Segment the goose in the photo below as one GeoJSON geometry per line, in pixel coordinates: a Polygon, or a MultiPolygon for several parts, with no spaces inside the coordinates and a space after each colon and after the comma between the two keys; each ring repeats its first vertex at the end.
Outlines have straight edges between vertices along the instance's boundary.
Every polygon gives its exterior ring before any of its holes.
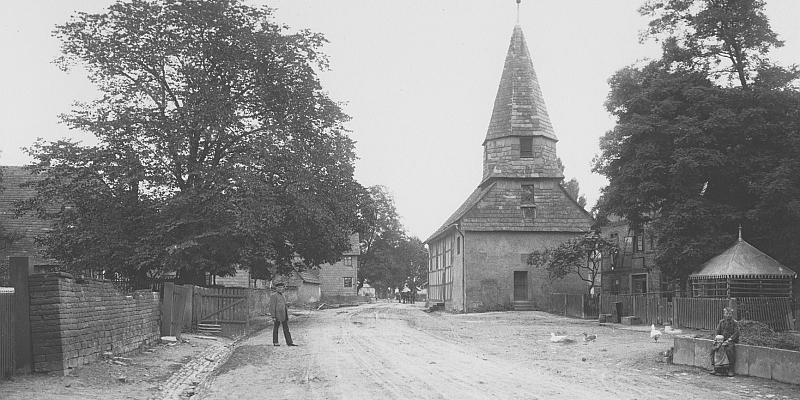
{"type": "Polygon", "coordinates": [[[657,342],[659,338],[662,334],[662,332],[656,329],[654,325],[651,325],[651,329],[650,336],[657,342]]]}
{"type": "Polygon", "coordinates": [[[558,336],[551,332],[551,334],[550,341],[556,343],[554,342],[559,342],[563,340],[567,337],[567,335],[559,336],[558,336]]]}

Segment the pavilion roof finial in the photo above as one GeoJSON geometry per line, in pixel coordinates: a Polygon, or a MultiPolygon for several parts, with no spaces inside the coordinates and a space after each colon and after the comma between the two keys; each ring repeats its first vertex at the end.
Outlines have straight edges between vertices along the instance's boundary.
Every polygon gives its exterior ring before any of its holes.
{"type": "Polygon", "coordinates": [[[743,241],[742,236],[742,226],[743,225],[739,224],[738,231],[738,241],[743,241]]]}
{"type": "Polygon", "coordinates": [[[519,23],[520,17],[519,19],[520,13],[520,6],[521,0],[516,0],[517,6],[517,11],[516,24],[520,24],[519,23]]]}

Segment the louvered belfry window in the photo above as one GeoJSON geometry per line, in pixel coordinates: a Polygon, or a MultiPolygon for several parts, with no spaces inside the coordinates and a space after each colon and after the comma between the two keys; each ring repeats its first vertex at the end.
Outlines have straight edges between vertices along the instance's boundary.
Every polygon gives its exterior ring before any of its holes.
{"type": "Polygon", "coordinates": [[[521,137],[520,140],[520,158],[534,158],[533,149],[533,138],[527,137],[521,137]]]}

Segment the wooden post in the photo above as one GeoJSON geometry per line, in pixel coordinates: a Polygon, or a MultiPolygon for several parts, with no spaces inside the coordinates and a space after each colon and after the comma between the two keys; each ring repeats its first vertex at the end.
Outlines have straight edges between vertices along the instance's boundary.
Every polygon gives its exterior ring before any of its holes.
{"type": "Polygon", "coordinates": [[[30,318],[30,300],[29,277],[33,272],[33,267],[32,263],[28,257],[9,257],[9,277],[11,285],[15,288],[14,317],[14,341],[15,355],[14,355],[16,370],[19,373],[31,373],[33,365],[33,356],[31,339],[30,318]]]}
{"type": "Polygon", "coordinates": [[[164,282],[164,288],[162,308],[161,336],[172,336],[171,331],[171,327],[173,315],[173,306],[174,302],[173,295],[174,297],[175,286],[173,282],[164,282]]]}

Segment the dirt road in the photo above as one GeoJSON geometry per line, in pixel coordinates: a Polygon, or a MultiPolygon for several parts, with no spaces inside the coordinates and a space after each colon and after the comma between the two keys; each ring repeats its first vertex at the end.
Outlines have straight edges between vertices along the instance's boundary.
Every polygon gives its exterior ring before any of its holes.
{"type": "Polygon", "coordinates": [[[657,343],[649,337],[649,327],[638,330],[622,329],[616,325],[560,317],[538,312],[517,312],[470,314],[424,313],[420,304],[379,303],[354,307],[304,312],[290,320],[293,335],[300,347],[286,347],[281,334],[281,347],[272,347],[271,329],[249,339],[239,346],[202,398],[211,399],[437,399],[748,399],[755,398],[800,399],[800,387],[747,377],[724,378],[711,376],[699,369],[656,362],[658,355],[673,344],[667,334],[657,343]],[[550,332],[567,334],[574,342],[550,343],[550,332]],[[595,342],[584,342],[582,332],[599,335],[595,342]]]}

